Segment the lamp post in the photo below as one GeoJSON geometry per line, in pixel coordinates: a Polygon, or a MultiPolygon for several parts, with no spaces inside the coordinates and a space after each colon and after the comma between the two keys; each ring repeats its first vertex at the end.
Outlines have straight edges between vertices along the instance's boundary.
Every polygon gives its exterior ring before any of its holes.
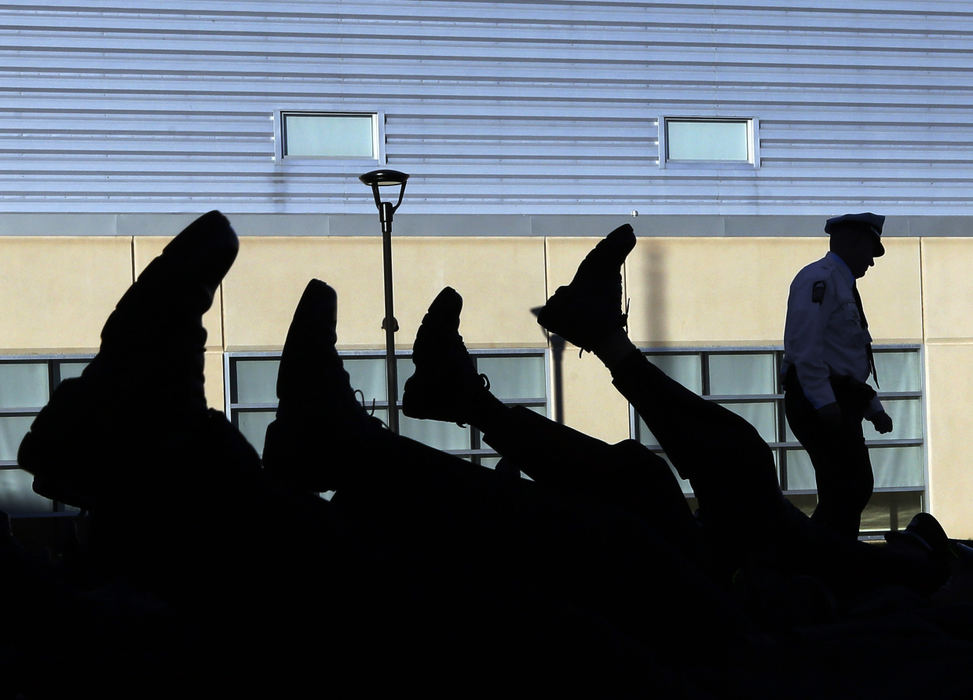
{"type": "Polygon", "coordinates": [[[398,329],[398,324],[394,316],[391,240],[393,214],[401,204],[409,175],[395,170],[375,170],[362,175],[358,178],[366,185],[371,187],[382,227],[383,245],[385,315],[382,325],[386,338],[386,365],[389,427],[395,434],[399,432],[397,401],[397,371],[395,355],[394,334],[398,329]],[[399,186],[398,198],[394,205],[388,201],[382,201],[380,194],[381,187],[399,186]]]}

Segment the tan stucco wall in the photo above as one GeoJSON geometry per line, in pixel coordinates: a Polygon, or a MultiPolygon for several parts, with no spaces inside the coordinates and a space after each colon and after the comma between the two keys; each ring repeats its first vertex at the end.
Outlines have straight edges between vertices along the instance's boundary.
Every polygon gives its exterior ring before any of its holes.
{"type": "Polygon", "coordinates": [[[132,239],[128,237],[0,237],[0,347],[3,353],[93,351],[98,348],[101,329],[107,316],[132,280],[132,239]]]}
{"type": "MultiPolygon", "coordinates": [[[[966,465],[969,398],[973,389],[973,277],[968,272],[973,261],[973,238],[892,238],[886,241],[887,253],[859,284],[876,343],[925,343],[927,443],[930,507],[954,536],[973,537],[973,479],[966,465]]],[[[625,293],[631,298],[630,335],[641,346],[779,345],[782,337],[787,288],[797,270],[824,254],[827,242],[819,238],[642,238],[625,266],[625,293]]],[[[339,293],[339,345],[345,349],[384,347],[381,240],[376,237],[243,237],[239,257],[204,320],[209,332],[207,355],[207,396],[212,406],[224,407],[223,351],[280,348],[292,312],[308,279],[315,276],[332,284],[339,293]]],[[[598,239],[542,237],[480,238],[431,237],[397,239],[394,244],[396,316],[399,322],[398,348],[409,348],[427,305],[444,285],[454,286],[465,298],[461,332],[470,347],[545,347],[545,336],[529,311],[572,277],[577,265],[598,239]]],[[[7,354],[95,352],[104,320],[132,279],[166,243],[168,237],[95,236],[91,237],[0,237],[0,306],[5,311],[0,328],[0,352],[7,354]]],[[[629,437],[628,410],[597,358],[568,346],[563,356],[565,421],[568,425],[612,442],[629,437]]]]}
{"type": "MultiPolygon", "coordinates": [[[[640,346],[693,345],[779,345],[782,341],[788,291],[792,279],[801,268],[826,254],[828,241],[817,238],[726,238],[642,238],[626,262],[627,293],[631,299],[629,322],[630,336],[640,346]]],[[[914,239],[891,239],[886,243],[887,253],[859,284],[865,303],[871,330],[877,342],[921,342],[922,329],[918,240],[914,239]]]]}
{"type": "Polygon", "coordinates": [[[927,450],[928,454],[930,508],[951,535],[956,537],[973,538],[973,471],[970,467],[969,437],[973,432],[973,295],[973,238],[924,238],[921,244],[926,357],[927,450]]]}
{"type": "Polygon", "coordinates": [[[338,338],[343,347],[383,347],[384,339],[381,324],[384,313],[382,290],[382,261],[381,242],[378,238],[316,237],[278,237],[270,238],[246,237],[241,239],[240,251],[236,261],[223,283],[225,333],[225,345],[232,350],[280,348],[283,344],[293,311],[311,277],[321,279],[335,288],[338,294],[338,338]]]}
{"type": "MultiPolygon", "coordinates": [[[[239,259],[224,282],[227,346],[232,349],[255,349],[281,346],[294,308],[307,281],[315,276],[334,287],[338,295],[338,339],[340,348],[383,348],[386,340],[381,325],[385,314],[381,239],[375,238],[320,237],[242,238],[239,259]]],[[[466,300],[460,330],[470,347],[544,347],[545,337],[525,308],[544,302],[544,241],[536,238],[478,238],[464,239],[423,237],[398,240],[393,245],[393,284],[394,312],[399,325],[395,346],[402,349],[411,348],[418,326],[430,302],[446,285],[454,287],[466,300]]]]}
{"type": "Polygon", "coordinates": [[[973,432],[973,413],[970,409],[970,402],[973,395],[973,343],[951,344],[931,343],[926,346],[927,453],[929,466],[928,479],[929,507],[952,537],[973,538],[973,468],[969,437],[973,432]]]}

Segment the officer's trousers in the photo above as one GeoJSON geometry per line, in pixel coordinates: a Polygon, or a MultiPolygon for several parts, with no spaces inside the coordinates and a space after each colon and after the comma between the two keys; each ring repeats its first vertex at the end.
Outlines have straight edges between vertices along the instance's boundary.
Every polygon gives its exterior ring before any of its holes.
{"type": "Polygon", "coordinates": [[[836,398],[842,414],[839,424],[833,425],[824,422],[805,396],[792,368],[785,382],[785,413],[792,431],[807,451],[815,471],[818,494],[818,504],[811,519],[844,537],[857,538],[859,532],[861,515],[871,496],[874,482],[872,468],[862,429],[865,401],[861,391],[852,386],[833,381],[836,398]]]}

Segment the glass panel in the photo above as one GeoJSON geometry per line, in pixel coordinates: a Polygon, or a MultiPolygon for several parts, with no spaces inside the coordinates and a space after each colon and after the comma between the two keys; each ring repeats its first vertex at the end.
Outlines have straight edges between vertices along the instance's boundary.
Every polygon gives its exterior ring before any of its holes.
{"type": "MultiPolygon", "coordinates": [[[[920,399],[908,399],[896,400],[884,399],[883,405],[893,420],[893,431],[884,435],[877,432],[869,421],[863,421],[863,434],[867,440],[885,440],[900,439],[919,440],[923,439],[923,431],[920,399]]],[[[785,440],[789,442],[798,442],[788,423],[785,430],[785,440]]]]}
{"type": "Polygon", "coordinates": [[[423,420],[410,418],[399,412],[400,434],[435,448],[443,450],[462,450],[471,448],[470,428],[461,428],[456,424],[433,420],[423,420]]]}
{"type": "Polygon", "coordinates": [[[0,365],[0,408],[39,408],[46,405],[50,396],[48,368],[47,363],[5,363],[0,365]]]}
{"type": "Polygon", "coordinates": [[[544,356],[525,357],[521,356],[493,357],[475,357],[478,372],[485,374],[489,379],[492,393],[501,399],[507,400],[546,397],[546,374],[544,356]]]}
{"type": "MultiPolygon", "coordinates": [[[[344,369],[349,373],[351,386],[357,390],[361,390],[366,402],[366,406],[370,405],[372,400],[383,402],[387,401],[386,363],[384,358],[366,358],[342,357],[344,369]]],[[[397,367],[399,372],[398,378],[400,386],[405,382],[402,377],[404,365],[408,368],[409,375],[412,371],[411,360],[406,363],[399,359],[397,367]]],[[[401,399],[401,388],[399,396],[401,399]]]]}
{"type": "Polygon", "coordinates": [[[876,351],[874,355],[878,375],[881,386],[879,390],[889,392],[912,391],[921,391],[921,379],[919,353],[915,351],[882,352],[876,351]]]}
{"type": "Polygon", "coordinates": [[[740,121],[666,120],[667,138],[667,156],[668,160],[707,161],[727,161],[750,162],[749,148],[748,121],[740,121]]]}
{"type": "Polygon", "coordinates": [[[923,438],[923,431],[921,411],[921,404],[919,399],[890,400],[886,399],[882,401],[886,411],[893,420],[893,431],[884,435],[877,432],[868,420],[863,421],[863,432],[866,440],[879,440],[902,439],[917,440],[923,438]]]}
{"type": "Polygon", "coordinates": [[[668,376],[696,394],[702,394],[702,380],[701,361],[699,355],[663,354],[645,355],[649,361],[664,372],[668,376]]]}
{"type": "Polygon", "coordinates": [[[372,115],[308,115],[284,114],[284,156],[314,156],[360,158],[374,158],[374,130],[372,115]]]}
{"type": "Polygon", "coordinates": [[[492,469],[495,469],[501,458],[499,457],[480,457],[479,462],[481,466],[492,469]]]}
{"type": "Polygon", "coordinates": [[[786,474],[787,478],[786,485],[787,490],[816,490],[816,477],[809,456],[805,450],[786,450],[786,474]]]}
{"type": "MultiPolygon", "coordinates": [[[[377,409],[373,412],[370,408],[367,412],[371,415],[382,422],[387,428],[388,425],[388,411],[385,409],[377,409]]],[[[400,421],[402,416],[400,412],[400,421]]]]}
{"type": "Polygon", "coordinates": [[[639,441],[643,444],[650,447],[658,447],[659,443],[657,439],[640,416],[636,415],[638,435],[639,441]]]}
{"type": "MultiPolygon", "coordinates": [[[[401,401],[404,391],[405,382],[411,377],[415,370],[415,367],[410,355],[410,357],[404,358],[397,358],[397,372],[398,400],[401,401]]],[[[381,360],[384,373],[385,361],[383,357],[381,360]]],[[[383,387],[386,381],[383,378],[383,387]]]]}
{"type": "Polygon", "coordinates": [[[715,354],[709,356],[710,394],[715,395],[776,394],[775,362],[773,354],[715,354]]]}
{"type": "Polygon", "coordinates": [[[922,502],[922,494],[914,492],[908,493],[874,493],[862,515],[861,528],[863,532],[876,531],[899,530],[904,529],[912,518],[923,509],[922,502]]]}
{"type": "Polygon", "coordinates": [[[60,362],[58,367],[61,381],[62,380],[79,377],[84,369],[89,363],[89,361],[70,361],[60,362]]]}
{"type": "Polygon", "coordinates": [[[689,495],[693,494],[693,490],[689,480],[682,479],[665,453],[657,453],[668,465],[672,473],[684,495],[689,495]]]}
{"type": "Polygon", "coordinates": [[[239,360],[234,363],[235,367],[237,383],[237,392],[236,403],[276,403],[276,382],[280,360],[239,360]]]}
{"type": "Polygon", "coordinates": [[[0,418],[0,460],[7,461],[15,461],[20,443],[34,420],[34,416],[9,416],[0,418]]]}
{"type": "Polygon", "coordinates": [[[19,514],[52,512],[53,508],[51,501],[32,492],[33,475],[18,469],[9,470],[0,470],[0,509],[10,514],[19,514]]]}
{"type": "Polygon", "coordinates": [[[544,417],[548,417],[546,404],[541,406],[527,406],[526,408],[544,417]]]}
{"type": "Polygon", "coordinates": [[[871,447],[868,453],[872,464],[876,488],[895,487],[917,487],[921,488],[924,484],[924,474],[923,451],[921,445],[912,447],[871,447]]]}
{"type": "Polygon", "coordinates": [[[777,426],[777,406],[775,402],[763,402],[761,403],[721,403],[725,408],[742,417],[755,427],[763,440],[769,442],[776,442],[777,426]]]}
{"type": "Polygon", "coordinates": [[[800,495],[796,494],[789,494],[786,497],[791,503],[806,515],[809,516],[813,513],[817,505],[817,496],[813,494],[800,495]]]}
{"type": "Polygon", "coordinates": [[[238,412],[237,417],[239,430],[255,449],[258,454],[262,454],[264,446],[265,435],[267,426],[275,419],[275,411],[260,411],[248,412],[244,411],[238,412]]]}

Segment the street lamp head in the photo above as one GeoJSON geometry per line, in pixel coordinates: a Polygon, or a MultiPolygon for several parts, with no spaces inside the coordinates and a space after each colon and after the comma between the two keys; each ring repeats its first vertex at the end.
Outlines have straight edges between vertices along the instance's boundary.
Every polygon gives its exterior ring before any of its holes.
{"type": "Polygon", "coordinates": [[[360,176],[360,181],[372,188],[375,204],[381,213],[385,209],[390,209],[389,214],[395,211],[401,203],[404,193],[405,188],[409,175],[400,171],[392,170],[374,170],[360,176]],[[379,187],[400,186],[397,201],[394,205],[384,207],[380,196],[379,187]]]}
{"type": "Polygon", "coordinates": [[[394,170],[374,170],[360,176],[360,180],[365,184],[371,186],[379,186],[402,185],[409,179],[409,174],[394,170]]]}

